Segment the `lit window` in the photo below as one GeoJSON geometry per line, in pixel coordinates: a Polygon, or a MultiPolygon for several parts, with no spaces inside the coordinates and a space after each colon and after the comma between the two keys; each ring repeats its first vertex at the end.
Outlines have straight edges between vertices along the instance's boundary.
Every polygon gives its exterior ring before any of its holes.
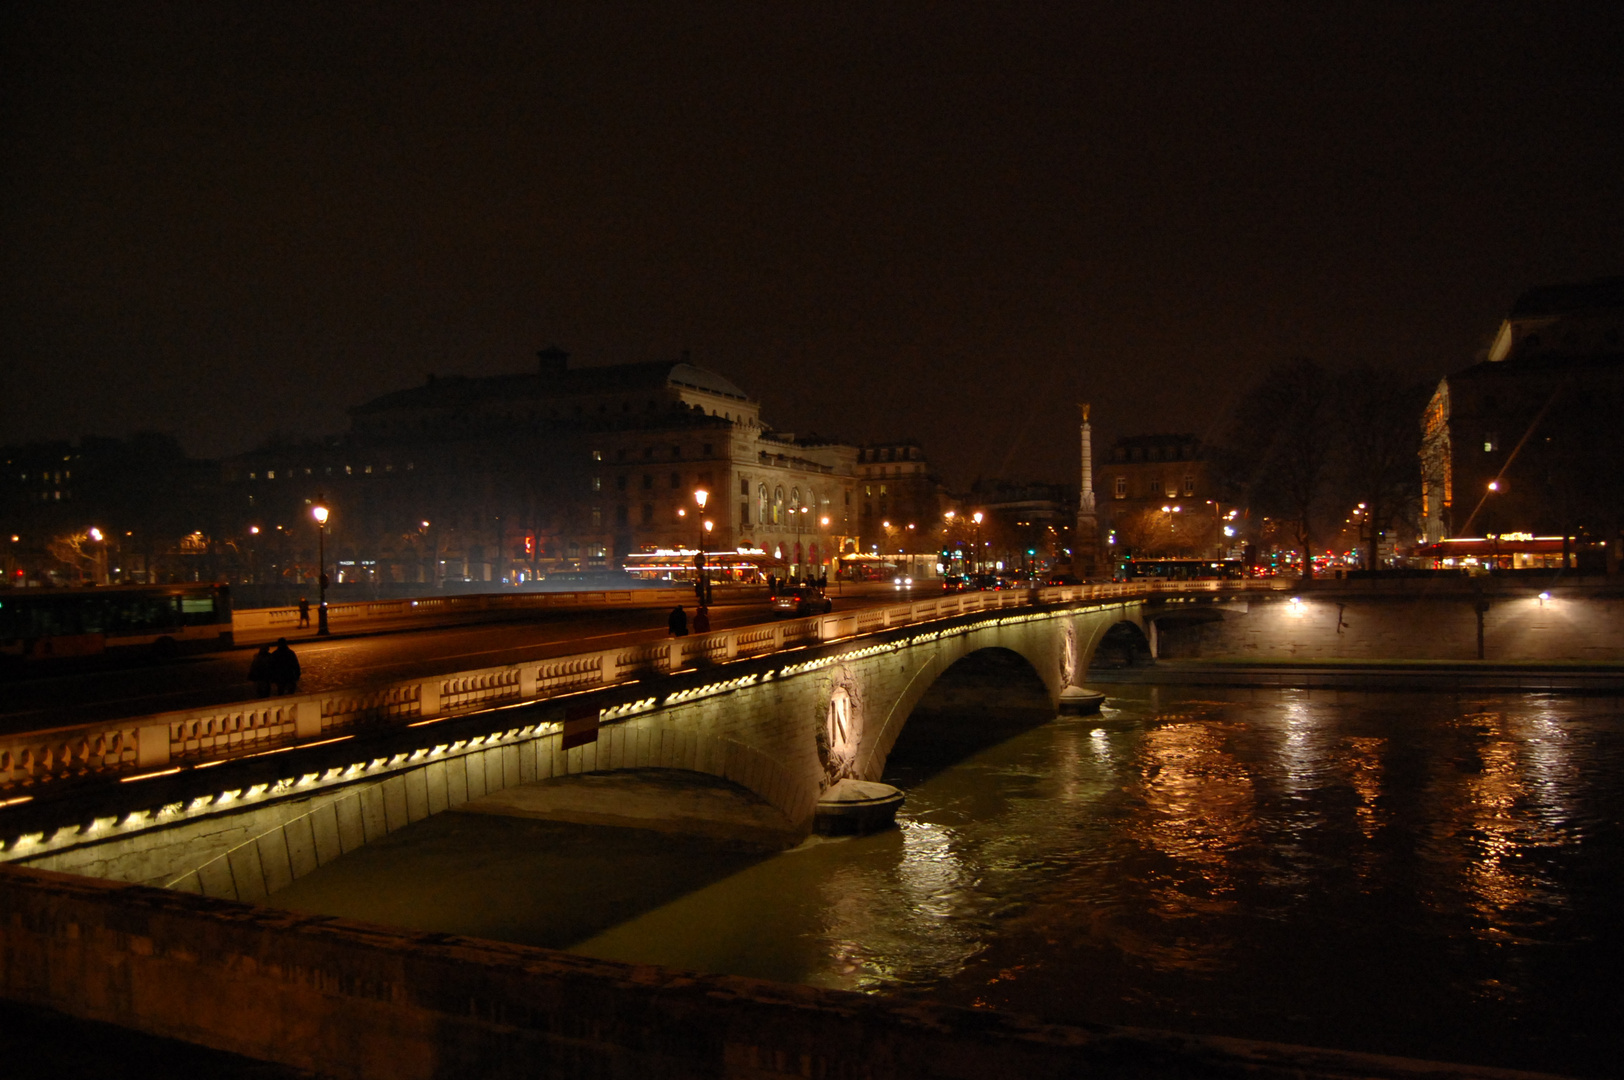
{"type": "Polygon", "coordinates": [[[1483,443],[1483,451],[1487,453],[1497,452],[1498,448],[1499,439],[1497,433],[1490,433],[1484,434],[1483,443]]]}
{"type": "Polygon", "coordinates": [[[1195,478],[1187,474],[1184,478],[1184,496],[1193,496],[1195,492],[1195,478]]]}
{"type": "Polygon", "coordinates": [[[595,449],[591,451],[591,459],[594,461],[603,461],[603,455],[601,450],[595,449]]]}
{"type": "Polygon", "coordinates": [[[591,524],[595,527],[600,527],[602,523],[602,514],[601,507],[595,506],[591,508],[591,524]]]}
{"type": "Polygon", "coordinates": [[[601,476],[594,475],[591,479],[591,490],[595,492],[602,490],[602,480],[601,476]]]}
{"type": "Polygon", "coordinates": [[[266,477],[269,480],[274,480],[276,476],[275,470],[267,470],[266,477]]]}
{"type": "Polygon", "coordinates": [[[1116,499],[1123,499],[1127,497],[1128,489],[1128,480],[1126,476],[1119,476],[1115,477],[1114,495],[1116,499]]]}

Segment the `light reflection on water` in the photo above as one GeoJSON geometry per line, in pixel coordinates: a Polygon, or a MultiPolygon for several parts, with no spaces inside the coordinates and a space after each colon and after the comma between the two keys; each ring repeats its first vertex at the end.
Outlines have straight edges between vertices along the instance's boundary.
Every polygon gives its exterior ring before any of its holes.
{"type": "MultiPolygon", "coordinates": [[[[1037,1013],[1054,1019],[1154,1026],[1574,1073],[1611,1074],[1623,1048],[1605,990],[1624,956],[1619,925],[1624,906],[1608,875],[1619,856],[1624,723],[1616,706],[1523,696],[1465,702],[1437,695],[1353,695],[1146,688],[1115,697],[1103,718],[1059,718],[934,774],[897,765],[890,779],[910,790],[900,831],[853,841],[818,844],[750,868],[715,887],[754,897],[777,914],[728,927],[728,938],[795,937],[806,968],[725,970],[1037,1013]],[[772,899],[807,882],[819,901],[799,916],[772,899]]],[[[593,954],[719,970],[715,945],[666,935],[672,911],[710,900],[687,897],[578,946],[593,954]]]]}
{"type": "MultiPolygon", "coordinates": [[[[1581,699],[1201,690],[1122,688],[1101,717],[1065,718],[1023,732],[943,770],[895,761],[890,779],[910,793],[898,830],[860,839],[819,841],[761,861],[736,859],[693,887],[650,889],[641,914],[602,922],[571,947],[592,955],[1030,1012],[1060,1021],[1129,1024],[1572,1073],[1613,1074],[1624,1050],[1611,987],[1624,966],[1624,900],[1612,880],[1624,848],[1624,718],[1616,704],[1581,699]]],[[[585,845],[598,860],[656,868],[702,857],[702,849],[626,831],[585,845]]],[[[579,874],[577,855],[531,851],[510,884],[519,894],[579,874]]],[[[429,820],[389,839],[392,881],[420,879],[453,890],[435,862],[403,870],[429,820]]],[[[468,906],[491,903],[489,879],[468,886],[468,906]]],[[[441,844],[466,860],[476,835],[441,844]]],[[[638,882],[613,881],[628,909],[638,882]]],[[[577,923],[592,896],[565,901],[577,923]]],[[[562,914],[541,909],[528,916],[539,925],[562,914]]],[[[379,890],[358,875],[351,891],[379,890]]],[[[548,940],[539,930],[514,940],[548,940]]]]}

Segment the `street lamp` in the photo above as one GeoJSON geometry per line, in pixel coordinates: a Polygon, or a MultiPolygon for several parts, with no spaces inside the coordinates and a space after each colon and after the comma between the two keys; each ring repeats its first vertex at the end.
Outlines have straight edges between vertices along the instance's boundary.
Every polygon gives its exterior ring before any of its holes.
{"type": "Polygon", "coordinates": [[[329,509],[324,505],[317,503],[312,507],[312,515],[318,526],[318,619],[317,636],[326,636],[330,634],[326,596],[328,580],[325,563],[325,527],[329,517],[329,509]]]}
{"type": "Polygon", "coordinates": [[[980,528],[984,515],[982,511],[977,511],[972,514],[972,518],[975,528],[975,556],[973,573],[977,574],[981,573],[981,553],[980,528]]]}
{"type": "Polygon", "coordinates": [[[99,528],[93,526],[88,529],[87,535],[89,539],[97,544],[96,554],[94,560],[96,580],[95,584],[106,584],[107,575],[106,570],[107,562],[104,535],[99,528]]]}
{"type": "MultiPolygon", "coordinates": [[[[707,535],[713,524],[707,520],[702,520],[695,557],[696,579],[696,596],[699,603],[708,605],[711,601],[705,552],[707,535]]],[[[705,488],[695,489],[694,496],[702,518],[710,494],[705,488]]]]}

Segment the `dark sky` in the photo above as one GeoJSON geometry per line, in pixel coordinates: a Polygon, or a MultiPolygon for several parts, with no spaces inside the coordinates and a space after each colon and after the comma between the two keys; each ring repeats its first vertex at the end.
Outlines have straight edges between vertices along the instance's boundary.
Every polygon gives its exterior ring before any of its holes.
{"type": "Polygon", "coordinates": [[[1075,402],[1092,400],[1101,435],[1219,428],[1237,388],[1263,367],[1292,356],[1401,365],[1429,378],[1471,362],[1514,297],[1528,286],[1624,272],[1624,5],[1551,3],[811,4],[188,3],[14,3],[0,20],[0,442],[164,429],[204,456],[243,451],[276,431],[301,436],[344,430],[345,407],[436,374],[524,371],[554,341],[588,364],[692,356],[743,384],[780,428],[860,439],[917,437],[957,483],[984,474],[1060,479],[1075,475],[1075,402]]]}

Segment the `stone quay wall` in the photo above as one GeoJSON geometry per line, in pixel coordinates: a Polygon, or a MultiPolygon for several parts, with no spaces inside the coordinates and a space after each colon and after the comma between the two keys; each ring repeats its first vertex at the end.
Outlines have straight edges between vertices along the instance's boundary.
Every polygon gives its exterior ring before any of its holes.
{"type": "MultiPolygon", "coordinates": [[[[1373,592],[1326,582],[1305,590],[1247,594],[1209,608],[1170,606],[1154,616],[1157,658],[1276,662],[1411,660],[1466,663],[1477,660],[1477,595],[1467,589],[1373,592]]],[[[1624,595],[1551,587],[1544,598],[1532,588],[1482,593],[1484,661],[1501,663],[1624,664],[1624,595]]]]}
{"type": "Polygon", "coordinates": [[[0,994],[9,999],[338,1077],[412,1080],[448,1077],[776,1078],[941,1078],[1178,1077],[1329,1078],[1511,1077],[1515,1074],[1225,1039],[1101,1027],[1066,1027],[993,1012],[892,1001],[860,994],[614,963],[548,950],[278,911],[170,891],[0,865],[0,994]]]}

